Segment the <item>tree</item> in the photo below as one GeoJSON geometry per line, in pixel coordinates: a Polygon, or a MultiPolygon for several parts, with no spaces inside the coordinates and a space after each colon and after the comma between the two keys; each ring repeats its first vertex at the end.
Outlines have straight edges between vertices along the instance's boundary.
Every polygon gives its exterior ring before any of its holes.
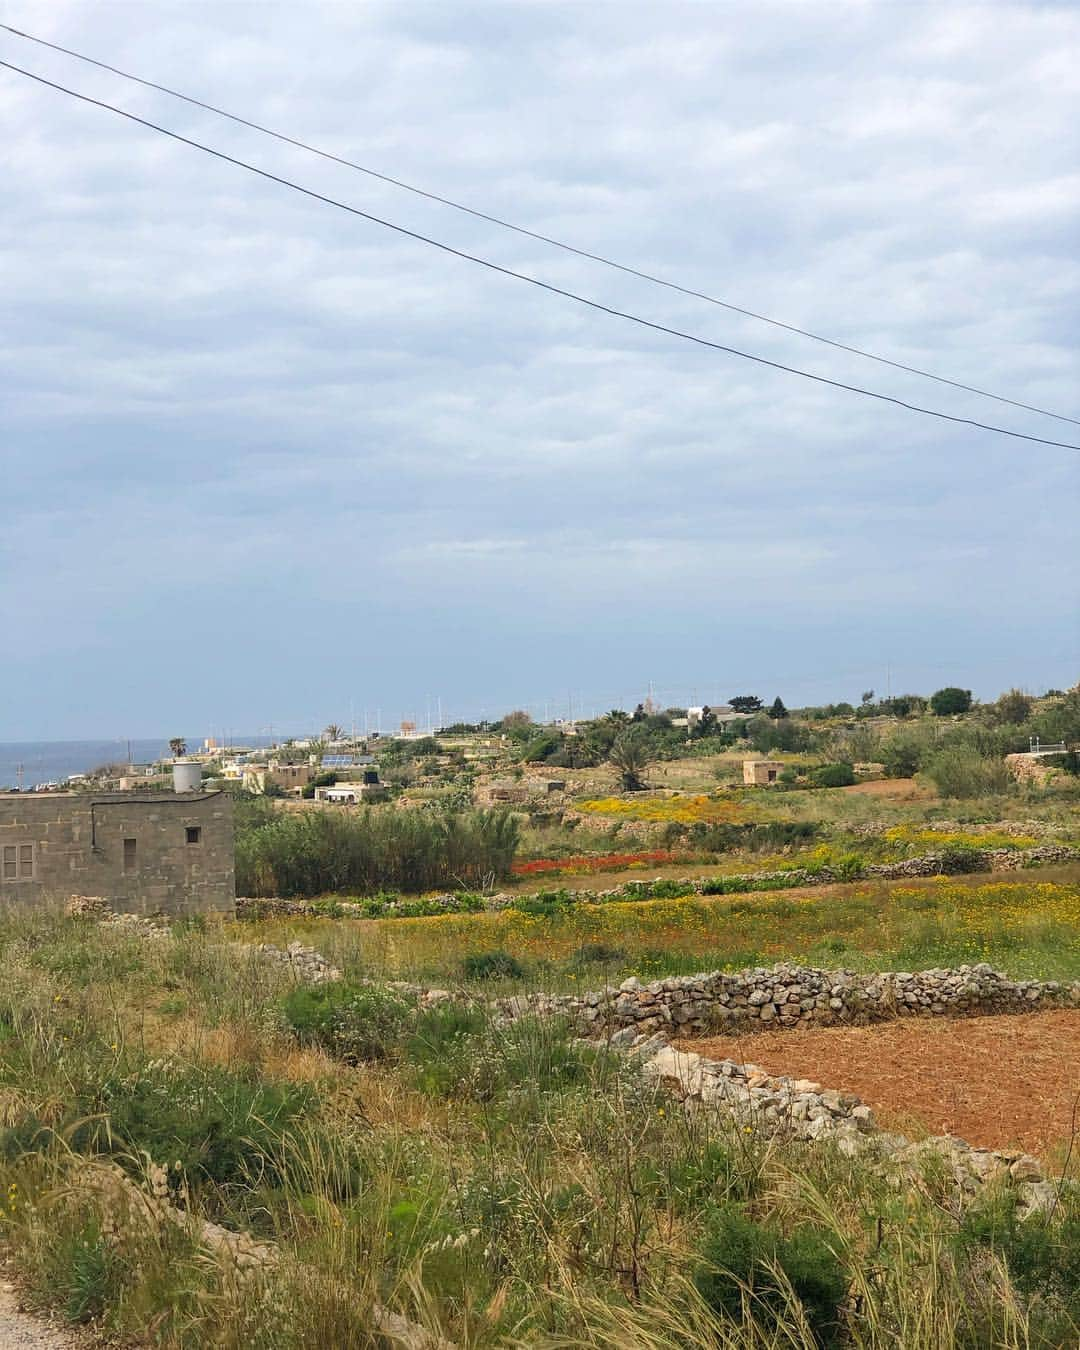
{"type": "Polygon", "coordinates": [[[970,710],[972,703],[972,694],[970,690],[965,690],[955,687],[946,687],[935,692],[932,696],[930,702],[933,713],[938,716],[947,716],[965,713],[970,710]]]}
{"type": "Polygon", "coordinates": [[[646,714],[644,704],[639,702],[635,708],[631,720],[635,723],[639,723],[645,720],[646,714]]]}
{"type": "Polygon", "coordinates": [[[324,739],[328,742],[336,742],[342,740],[344,733],[342,727],[335,723],[330,723],[325,728],[323,734],[324,739]]]}
{"type": "Polygon", "coordinates": [[[774,720],[779,720],[788,717],[788,711],[780,697],[778,695],[768,710],[768,716],[774,720]]]}
{"type": "Polygon", "coordinates": [[[1020,724],[1026,722],[1031,716],[1034,702],[1033,698],[1014,687],[1001,695],[997,701],[995,710],[997,718],[1002,724],[1020,724]]]}
{"type": "Polygon", "coordinates": [[[701,713],[690,732],[691,738],[696,739],[703,739],[716,734],[717,730],[717,718],[709,706],[705,704],[702,708],[701,713]]]}
{"type": "Polygon", "coordinates": [[[528,712],[519,709],[510,712],[503,717],[500,724],[502,730],[509,731],[530,727],[532,723],[532,719],[528,712]]]}
{"type": "Polygon", "coordinates": [[[861,704],[863,707],[867,707],[873,703],[875,691],[871,689],[862,692],[861,697],[861,704]]]}
{"type": "Polygon", "coordinates": [[[752,695],[742,695],[729,698],[729,705],[733,711],[744,713],[751,713],[761,710],[763,706],[762,701],[758,696],[752,695]]]}
{"type": "Polygon", "coordinates": [[[182,737],[175,737],[168,740],[169,748],[174,758],[178,758],[184,756],[187,752],[186,740],[182,737]]]}
{"type": "Polygon", "coordinates": [[[615,727],[623,727],[629,723],[630,717],[624,710],[616,708],[609,711],[605,716],[603,720],[615,727]]]}
{"type": "Polygon", "coordinates": [[[914,709],[915,705],[913,697],[909,695],[901,695],[886,700],[880,704],[881,710],[902,719],[908,717],[914,709]]]}
{"type": "Polygon", "coordinates": [[[647,739],[638,728],[630,727],[620,731],[612,743],[609,755],[609,761],[619,772],[623,791],[640,791],[644,786],[641,776],[649,760],[647,739]]]}

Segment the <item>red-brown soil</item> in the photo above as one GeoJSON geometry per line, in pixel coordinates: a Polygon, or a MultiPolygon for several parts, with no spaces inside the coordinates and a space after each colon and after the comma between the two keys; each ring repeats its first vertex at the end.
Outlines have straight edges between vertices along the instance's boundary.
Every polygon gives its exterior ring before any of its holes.
{"type": "Polygon", "coordinates": [[[961,1019],[914,1019],[862,1028],[825,1028],[684,1040],[678,1046],[711,1057],[748,1061],[772,1073],[812,1079],[826,1087],[854,1092],[873,1108],[879,1125],[911,1133],[954,1134],[976,1147],[1019,1147],[1039,1155],[1069,1139],[1074,1122],[1080,1126],[1080,1010],[1050,1010],[1038,1013],[961,1019]]]}

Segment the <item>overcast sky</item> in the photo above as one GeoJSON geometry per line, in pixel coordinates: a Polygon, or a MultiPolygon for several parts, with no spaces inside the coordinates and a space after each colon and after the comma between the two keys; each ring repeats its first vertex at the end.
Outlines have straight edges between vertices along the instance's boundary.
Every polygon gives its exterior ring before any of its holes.
{"type": "MultiPolygon", "coordinates": [[[[443,704],[444,717],[637,701],[652,680],[665,701],[755,692],[794,704],[959,684],[989,699],[1006,687],[1071,685],[1080,671],[1080,454],[979,433],[833,390],[597,314],[395,235],[0,70],[0,436],[0,740],[289,728],[382,713],[384,723],[443,704]]],[[[1080,9],[1076,5],[440,3],[0,4],[2,19],[442,194],[828,336],[1080,419],[1080,9]]],[[[1080,430],[848,355],[601,267],[441,207],[3,33],[0,56],[408,227],[665,324],[944,410],[1069,442],[1080,430]]]]}

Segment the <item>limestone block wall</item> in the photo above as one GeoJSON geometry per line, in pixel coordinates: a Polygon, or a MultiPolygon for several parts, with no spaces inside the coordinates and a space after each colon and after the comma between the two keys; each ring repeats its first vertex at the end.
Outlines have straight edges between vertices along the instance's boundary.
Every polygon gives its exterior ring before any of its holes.
{"type": "Polygon", "coordinates": [[[0,902],[16,904],[66,900],[74,894],[105,896],[117,911],[144,914],[179,914],[231,909],[235,893],[232,801],[221,793],[173,794],[0,793],[0,866],[14,848],[17,875],[0,877],[0,902]],[[22,858],[29,859],[29,867],[19,868],[22,858]]]}

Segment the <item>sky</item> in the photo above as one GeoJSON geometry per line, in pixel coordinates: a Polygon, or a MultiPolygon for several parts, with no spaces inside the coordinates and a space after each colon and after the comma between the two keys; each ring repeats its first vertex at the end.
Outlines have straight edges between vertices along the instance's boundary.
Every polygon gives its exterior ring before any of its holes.
{"type": "MultiPolygon", "coordinates": [[[[0,68],[0,741],[275,728],[296,734],[333,722],[493,716],[519,705],[563,715],[656,697],[678,704],[750,691],[794,705],[960,685],[989,700],[1007,687],[1067,687],[1080,677],[1080,455],[923,417],[635,326],[478,267],[292,192],[0,68]]],[[[425,188],[787,323],[1080,419],[1080,6],[885,3],[313,3],[4,3],[0,19],[425,188]]],[[[1,32],[0,57],[393,222],[620,309],[825,376],[1031,434],[1080,444],[1080,429],[847,354],[513,234],[1,32]]]]}

